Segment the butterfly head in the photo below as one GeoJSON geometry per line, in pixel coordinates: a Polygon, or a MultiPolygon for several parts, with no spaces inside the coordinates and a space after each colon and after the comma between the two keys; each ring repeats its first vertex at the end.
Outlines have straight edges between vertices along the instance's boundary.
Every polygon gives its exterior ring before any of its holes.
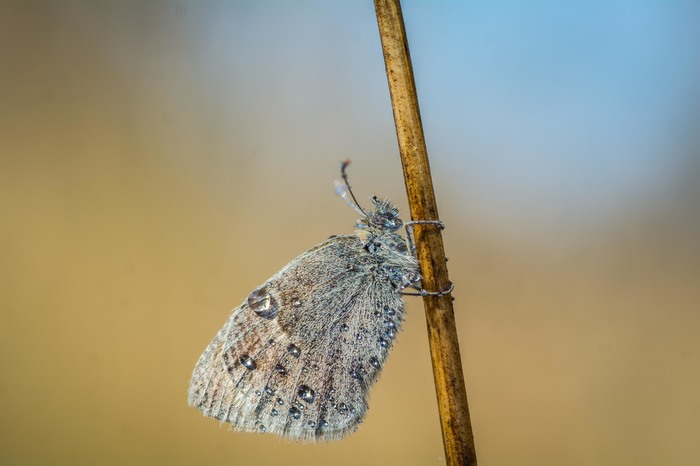
{"type": "Polygon", "coordinates": [[[363,217],[357,220],[357,227],[360,229],[376,229],[380,231],[388,231],[392,232],[400,229],[403,225],[402,220],[398,217],[399,213],[398,209],[388,199],[380,199],[376,196],[372,196],[371,200],[374,206],[373,210],[363,212],[363,217]]]}
{"type": "Polygon", "coordinates": [[[362,242],[364,250],[372,256],[378,265],[377,273],[387,279],[396,290],[401,290],[421,280],[416,257],[409,251],[406,239],[396,232],[403,227],[403,223],[399,217],[399,211],[390,201],[372,196],[373,210],[363,211],[362,217],[358,220],[356,234],[362,242]]]}

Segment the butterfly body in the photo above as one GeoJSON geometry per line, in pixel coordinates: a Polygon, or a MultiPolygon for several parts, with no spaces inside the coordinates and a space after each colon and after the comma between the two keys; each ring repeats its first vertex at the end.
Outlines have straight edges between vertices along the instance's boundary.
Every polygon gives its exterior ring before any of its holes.
{"type": "Polygon", "coordinates": [[[404,238],[395,232],[402,226],[397,210],[389,201],[372,198],[375,209],[359,219],[356,234],[334,236],[301,254],[251,293],[233,312],[199,359],[194,370],[189,391],[189,403],[208,416],[230,424],[237,430],[253,432],[269,432],[293,439],[310,440],[335,440],[356,429],[366,414],[369,389],[378,376],[403,320],[404,305],[400,291],[420,281],[419,267],[404,238]]]}

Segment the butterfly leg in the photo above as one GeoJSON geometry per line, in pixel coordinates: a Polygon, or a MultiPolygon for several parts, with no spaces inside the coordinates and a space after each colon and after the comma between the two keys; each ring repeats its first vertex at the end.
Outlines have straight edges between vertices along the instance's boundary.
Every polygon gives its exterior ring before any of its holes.
{"type": "Polygon", "coordinates": [[[418,224],[433,224],[437,225],[442,231],[445,227],[443,222],[439,220],[417,220],[413,221],[410,221],[403,223],[406,230],[408,248],[411,254],[416,258],[416,253],[415,242],[413,232],[413,225],[418,224]]]}
{"type": "MultiPolygon", "coordinates": [[[[407,242],[410,253],[413,257],[417,257],[415,242],[413,231],[413,225],[418,224],[433,224],[438,226],[442,231],[445,227],[443,222],[439,220],[415,220],[413,221],[409,221],[405,223],[407,242]]],[[[443,296],[452,292],[455,284],[451,283],[448,289],[443,291],[435,292],[428,291],[417,285],[410,285],[413,288],[419,291],[415,293],[411,292],[401,292],[402,295],[415,296],[443,296]]]]}
{"type": "Polygon", "coordinates": [[[419,296],[423,297],[428,296],[444,296],[451,293],[454,289],[454,284],[450,282],[450,285],[447,290],[436,292],[427,291],[421,287],[417,286],[410,286],[417,290],[417,292],[407,292],[403,291],[399,294],[409,296],[419,296]]]}

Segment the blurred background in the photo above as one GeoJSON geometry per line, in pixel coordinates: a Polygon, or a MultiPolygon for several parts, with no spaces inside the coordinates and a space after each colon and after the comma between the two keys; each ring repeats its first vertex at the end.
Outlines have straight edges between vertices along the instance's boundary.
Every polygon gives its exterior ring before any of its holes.
{"type": "MultiPolygon", "coordinates": [[[[406,203],[384,68],[372,2],[3,1],[0,9],[0,464],[105,465],[273,465],[441,465],[444,460],[421,300],[410,299],[406,325],[370,400],[370,413],[359,431],[339,443],[316,445],[292,443],[267,435],[234,433],[186,405],[187,384],[195,361],[232,310],[258,285],[298,254],[332,234],[351,233],[356,214],[333,194],[339,161],[350,157],[352,185],[361,200],[372,194],[393,198],[406,213],[406,203]]],[[[693,2],[404,2],[404,13],[448,256],[466,381],[481,465],[684,465],[700,463],[700,207],[700,27],[700,4],[693,2]]]]}

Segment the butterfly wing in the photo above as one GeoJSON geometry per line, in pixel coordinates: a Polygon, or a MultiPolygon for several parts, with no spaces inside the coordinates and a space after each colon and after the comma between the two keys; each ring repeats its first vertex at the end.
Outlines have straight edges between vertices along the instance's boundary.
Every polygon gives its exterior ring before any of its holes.
{"type": "Polygon", "coordinates": [[[310,440],[335,440],[356,429],[366,413],[368,389],[377,378],[403,318],[403,302],[397,290],[379,273],[377,259],[364,250],[362,241],[356,236],[336,236],[303,253],[254,291],[242,305],[236,308],[200,358],[194,370],[189,393],[189,402],[208,416],[231,423],[237,430],[274,433],[295,439],[310,440]]]}

